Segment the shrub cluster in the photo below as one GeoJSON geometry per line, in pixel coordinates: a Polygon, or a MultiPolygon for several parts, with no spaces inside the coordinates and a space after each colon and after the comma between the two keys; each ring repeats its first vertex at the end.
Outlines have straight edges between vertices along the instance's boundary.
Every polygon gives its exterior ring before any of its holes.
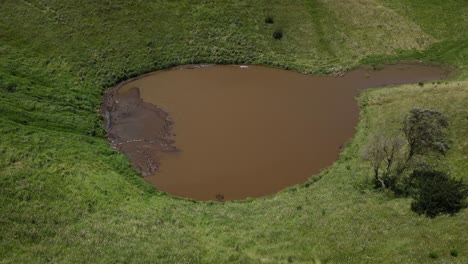
{"type": "Polygon", "coordinates": [[[423,171],[415,170],[410,177],[410,183],[414,190],[412,193],[414,200],[411,204],[411,209],[419,214],[424,214],[432,218],[442,214],[448,214],[452,215],[467,207],[466,198],[468,195],[468,188],[461,180],[457,180],[449,177],[446,173],[437,171],[423,171]]]}
{"type": "MultiPolygon", "coordinates": [[[[281,40],[283,37],[283,30],[281,28],[277,28],[273,33],[272,35],[275,40],[281,40]]],[[[267,24],[274,24],[274,20],[272,16],[268,15],[265,18],[264,22],[267,24]]]]}
{"type": "Polygon", "coordinates": [[[429,154],[444,155],[449,148],[445,140],[445,131],[449,124],[447,117],[438,111],[426,109],[412,109],[404,119],[401,128],[402,136],[388,136],[381,133],[371,135],[369,142],[363,149],[362,157],[372,165],[374,184],[375,188],[388,189],[400,196],[411,196],[415,199],[411,206],[412,210],[420,214],[425,214],[429,217],[434,217],[441,214],[454,214],[467,206],[465,201],[468,193],[466,185],[462,182],[451,178],[445,173],[434,170],[429,163],[424,160],[424,156],[429,154]]]}

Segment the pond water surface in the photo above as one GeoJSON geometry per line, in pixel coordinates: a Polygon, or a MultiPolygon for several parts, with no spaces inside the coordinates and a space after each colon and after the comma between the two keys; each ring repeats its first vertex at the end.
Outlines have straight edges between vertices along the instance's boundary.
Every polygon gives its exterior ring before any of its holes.
{"type": "Polygon", "coordinates": [[[115,103],[109,113],[111,121],[107,128],[114,145],[130,158],[136,167],[145,175],[145,180],[161,190],[176,196],[187,197],[199,200],[229,200],[268,195],[290,186],[302,183],[337,160],[341,148],[354,134],[358,119],[358,109],[355,98],[360,89],[395,84],[415,83],[443,78],[447,73],[439,67],[418,65],[390,65],[378,70],[354,70],[341,77],[318,77],[289,71],[257,66],[230,66],[205,67],[190,69],[178,69],[156,72],[120,85],[111,100],[115,103]]]}

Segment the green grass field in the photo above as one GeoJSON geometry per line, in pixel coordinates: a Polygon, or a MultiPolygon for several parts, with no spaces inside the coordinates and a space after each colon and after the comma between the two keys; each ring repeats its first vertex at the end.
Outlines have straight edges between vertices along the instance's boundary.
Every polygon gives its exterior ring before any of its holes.
{"type": "Polygon", "coordinates": [[[450,118],[449,138],[451,149],[440,163],[454,177],[467,179],[468,163],[468,2],[464,0],[365,0],[349,1],[327,0],[212,0],[152,0],[101,0],[0,0],[0,263],[227,263],[468,263],[468,210],[453,216],[443,216],[432,219],[417,215],[410,210],[410,199],[393,197],[390,193],[374,191],[370,183],[371,171],[368,165],[360,160],[359,155],[370,134],[380,130],[395,131],[406,113],[413,107],[426,107],[442,111],[450,118]],[[458,70],[449,81],[365,90],[358,99],[362,111],[356,135],[347,145],[337,163],[303,185],[289,188],[273,196],[234,202],[197,202],[171,197],[156,190],[141,179],[125,157],[111,148],[104,138],[100,106],[103,92],[117,82],[147,72],[182,64],[199,63],[238,63],[266,65],[315,74],[336,74],[351,68],[400,60],[450,64],[458,70]],[[275,29],[283,29],[284,37],[279,41],[271,38],[275,29]],[[275,24],[264,23],[265,16],[273,16],[275,24]],[[451,250],[458,250],[458,256],[451,256],[451,250]]]}

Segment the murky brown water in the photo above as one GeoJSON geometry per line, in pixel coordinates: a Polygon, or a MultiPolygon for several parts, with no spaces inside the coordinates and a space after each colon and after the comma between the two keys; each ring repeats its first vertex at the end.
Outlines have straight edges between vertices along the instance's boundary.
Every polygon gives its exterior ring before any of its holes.
{"type": "Polygon", "coordinates": [[[161,190],[177,196],[188,197],[199,200],[210,200],[221,199],[228,200],[263,196],[300,183],[332,164],[337,158],[342,145],[353,136],[358,118],[358,109],[355,98],[359,89],[394,84],[412,83],[443,78],[446,73],[439,67],[416,65],[391,65],[377,71],[357,70],[350,72],[343,77],[318,77],[282,70],[256,66],[245,68],[237,66],[218,66],[202,68],[173,70],[157,72],[123,85],[115,96],[116,104],[113,111],[121,113],[113,116],[110,137],[116,141],[115,145],[128,156],[140,170],[147,175],[146,180],[161,190]],[[164,146],[170,145],[170,137],[161,128],[172,124],[161,109],[151,109],[151,103],[166,111],[173,120],[171,133],[175,133],[175,146],[178,151],[164,151],[164,146]],[[152,170],[144,169],[147,162],[156,164],[152,170]],[[148,104],[144,107],[134,108],[143,103],[139,97],[148,104]]]}

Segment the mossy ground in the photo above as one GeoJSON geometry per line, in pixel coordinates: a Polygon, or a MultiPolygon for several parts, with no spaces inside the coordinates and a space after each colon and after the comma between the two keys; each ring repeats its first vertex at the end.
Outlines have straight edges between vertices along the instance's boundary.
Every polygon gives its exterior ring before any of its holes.
{"type": "Polygon", "coordinates": [[[369,134],[381,130],[397,130],[403,116],[413,107],[427,107],[445,112],[450,118],[449,139],[452,147],[440,164],[454,177],[464,177],[468,169],[468,5],[465,0],[436,1],[432,0],[399,1],[375,0],[343,1],[328,0],[256,1],[227,0],[209,1],[179,1],[3,0],[0,7],[0,263],[65,262],[249,263],[309,263],[319,260],[324,263],[420,263],[432,261],[468,263],[468,212],[431,219],[411,213],[409,200],[371,190],[369,166],[359,160],[359,153],[369,134]],[[103,91],[117,82],[145,72],[188,63],[241,63],[260,64],[318,74],[333,74],[352,67],[396,61],[401,59],[451,64],[458,69],[458,74],[448,81],[367,90],[360,96],[361,118],[356,135],[347,145],[337,162],[304,185],[293,187],[268,197],[238,202],[195,202],[171,197],[159,192],[139,178],[125,157],[111,148],[105,140],[99,110],[103,91]],[[273,39],[271,34],[280,27],[285,34],[280,41],[273,39]],[[268,14],[274,18],[273,25],[263,22],[268,14]],[[453,249],[458,252],[458,257],[450,256],[453,249]]]}

